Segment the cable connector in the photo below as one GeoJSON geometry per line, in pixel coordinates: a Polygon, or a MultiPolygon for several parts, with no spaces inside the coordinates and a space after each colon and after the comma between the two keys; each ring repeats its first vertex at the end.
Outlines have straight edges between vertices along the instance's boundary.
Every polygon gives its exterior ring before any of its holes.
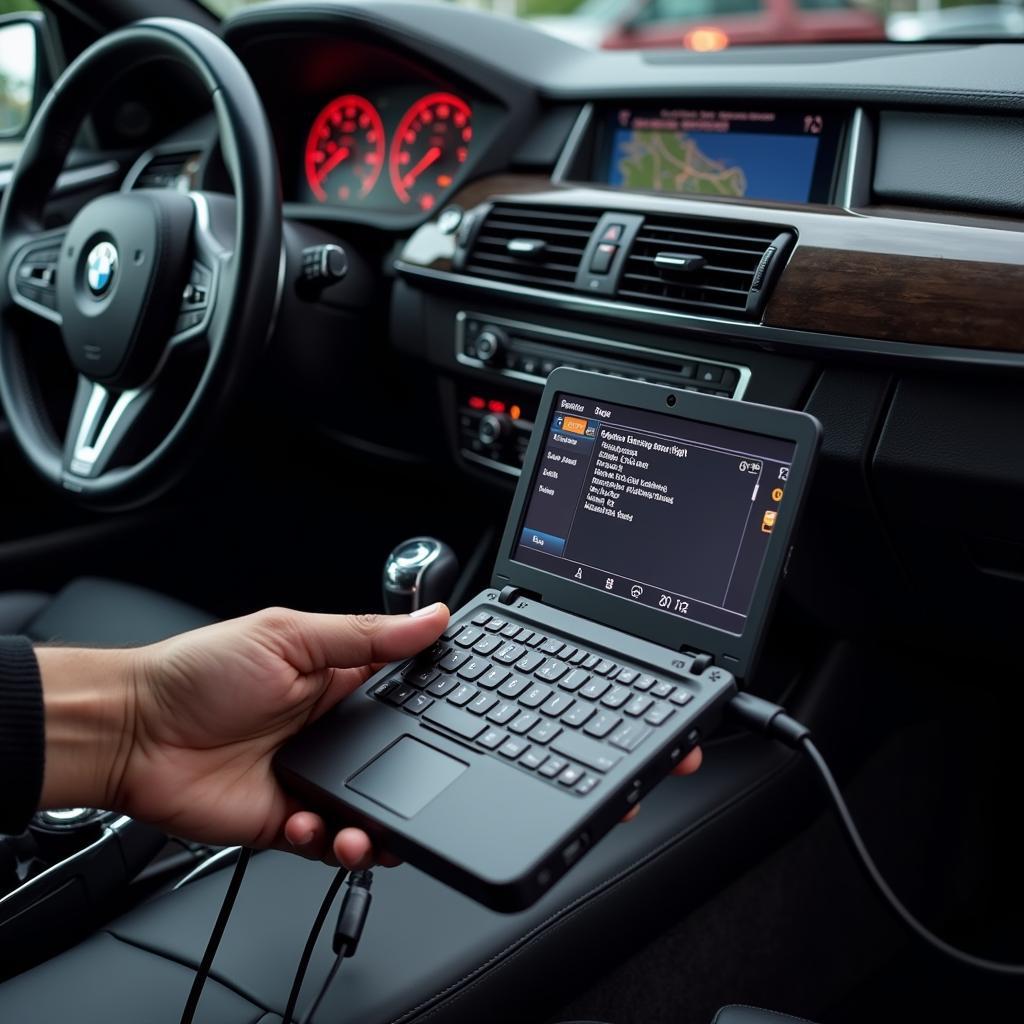
{"type": "Polygon", "coordinates": [[[352,872],[348,882],[348,887],[342,902],[334,932],[332,945],[335,953],[340,957],[350,957],[355,955],[372,900],[371,889],[373,879],[372,870],[352,872]]]}
{"type": "Polygon", "coordinates": [[[729,713],[752,731],[759,732],[776,740],[793,749],[801,749],[804,740],[810,737],[810,730],[790,716],[783,707],[749,693],[739,692],[733,697],[728,706],[729,713]]]}

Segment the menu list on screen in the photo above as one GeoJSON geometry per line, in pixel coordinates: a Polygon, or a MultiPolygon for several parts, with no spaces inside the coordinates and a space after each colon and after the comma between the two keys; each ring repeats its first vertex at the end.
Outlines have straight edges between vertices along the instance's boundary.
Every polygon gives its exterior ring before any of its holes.
{"type": "Polygon", "coordinates": [[[674,416],[559,393],[555,399],[513,559],[618,597],[735,634],[742,632],[773,529],[785,506],[785,491],[795,447],[792,442],[674,416]]]}

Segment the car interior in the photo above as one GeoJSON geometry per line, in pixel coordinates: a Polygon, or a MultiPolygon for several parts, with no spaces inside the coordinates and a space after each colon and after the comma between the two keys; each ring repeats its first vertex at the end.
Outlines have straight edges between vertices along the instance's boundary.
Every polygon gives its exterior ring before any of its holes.
{"type": "MultiPolygon", "coordinates": [[[[1017,711],[1024,709],[1014,645],[1024,596],[1024,404],[1024,61],[1019,40],[812,42],[696,49],[589,49],[489,10],[416,0],[270,0],[221,14],[195,0],[47,0],[0,22],[0,324],[0,634],[83,646],[137,646],[272,605],[336,613],[407,611],[438,599],[457,609],[490,583],[549,374],[564,367],[710,397],[720,410],[755,404],[810,414],[821,424],[820,450],[748,693],[782,704],[815,735],[882,875],[918,920],[955,947],[1001,961],[1024,960],[1017,711]]],[[[658,783],[635,820],[615,827],[527,909],[495,911],[410,864],[375,871],[374,903],[358,948],[315,1006],[315,1020],[372,1024],[557,1024],[753,1024],[792,1017],[828,1024],[1015,1018],[1024,1006],[1024,982],[942,957],[896,921],[851,854],[814,769],[801,754],[729,721],[703,739],[699,772],[658,783]]],[[[23,836],[0,838],[0,1018],[14,1022],[178,1022],[240,851],[185,840],[100,808],[41,811],[23,836]]],[[[309,928],[336,871],[281,851],[252,856],[194,1019],[227,1024],[281,1021],[309,928]]],[[[326,931],[313,948],[295,1020],[305,1020],[334,959],[326,931]]]]}

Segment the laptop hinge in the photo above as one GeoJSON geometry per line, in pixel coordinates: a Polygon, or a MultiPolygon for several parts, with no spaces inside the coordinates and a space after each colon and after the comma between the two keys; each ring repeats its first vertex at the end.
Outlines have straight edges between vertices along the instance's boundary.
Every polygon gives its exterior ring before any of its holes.
{"type": "Polygon", "coordinates": [[[535,592],[529,591],[510,585],[506,585],[500,592],[498,598],[499,603],[506,605],[510,605],[519,598],[529,598],[541,601],[543,596],[535,592]]]}

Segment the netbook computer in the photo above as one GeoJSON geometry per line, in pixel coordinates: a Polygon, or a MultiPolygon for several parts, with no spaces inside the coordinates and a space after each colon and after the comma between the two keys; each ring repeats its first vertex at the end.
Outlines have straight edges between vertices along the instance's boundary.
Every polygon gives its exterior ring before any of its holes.
{"type": "Polygon", "coordinates": [[[489,588],[454,613],[443,638],[415,659],[385,667],[348,699],[286,745],[276,760],[282,781],[337,824],[359,824],[392,852],[495,910],[520,910],[538,899],[716,724],[738,684],[750,674],[790,548],[791,536],[818,447],[819,425],[808,415],[586,372],[558,369],[549,377],[489,588]]]}

